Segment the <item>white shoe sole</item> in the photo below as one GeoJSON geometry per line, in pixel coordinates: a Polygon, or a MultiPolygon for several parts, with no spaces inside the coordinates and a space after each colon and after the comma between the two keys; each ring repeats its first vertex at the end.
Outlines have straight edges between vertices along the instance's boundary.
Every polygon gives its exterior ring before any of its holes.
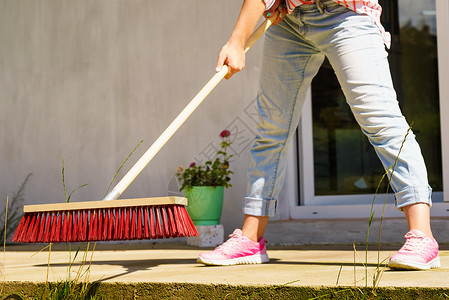
{"type": "Polygon", "coordinates": [[[438,256],[426,264],[422,264],[420,263],[403,261],[399,259],[393,259],[389,262],[388,267],[395,269],[406,270],[428,270],[434,268],[439,268],[441,265],[439,256],[438,256]]]}
{"type": "Polygon", "coordinates": [[[210,260],[203,258],[200,255],[197,259],[197,262],[200,263],[207,265],[224,266],[236,265],[243,264],[259,264],[269,262],[269,258],[267,254],[257,254],[255,255],[242,257],[230,259],[222,260],[210,260]]]}

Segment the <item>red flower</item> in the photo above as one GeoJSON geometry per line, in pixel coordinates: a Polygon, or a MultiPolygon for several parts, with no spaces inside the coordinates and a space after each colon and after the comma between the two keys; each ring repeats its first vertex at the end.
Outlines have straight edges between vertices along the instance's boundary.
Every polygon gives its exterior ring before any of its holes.
{"type": "Polygon", "coordinates": [[[231,134],[229,130],[223,130],[220,134],[221,137],[224,138],[230,136],[230,134],[231,134]]]}
{"type": "Polygon", "coordinates": [[[193,167],[197,164],[194,162],[193,162],[189,165],[189,167],[193,167]]]}

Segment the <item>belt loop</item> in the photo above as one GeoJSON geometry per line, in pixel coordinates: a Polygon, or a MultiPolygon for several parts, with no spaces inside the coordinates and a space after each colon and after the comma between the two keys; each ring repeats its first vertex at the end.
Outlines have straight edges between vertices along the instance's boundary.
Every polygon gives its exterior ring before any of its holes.
{"type": "Polygon", "coordinates": [[[325,5],[320,1],[322,0],[315,0],[316,6],[320,13],[323,14],[325,9],[325,5]]]}

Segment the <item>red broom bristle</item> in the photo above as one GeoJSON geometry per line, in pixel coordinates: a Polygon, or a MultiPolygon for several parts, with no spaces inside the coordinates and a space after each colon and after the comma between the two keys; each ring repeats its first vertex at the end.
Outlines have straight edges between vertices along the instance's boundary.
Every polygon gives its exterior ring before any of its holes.
{"type": "Polygon", "coordinates": [[[130,239],[134,240],[136,237],[136,230],[137,214],[137,210],[136,208],[132,208],[132,218],[130,232],[130,239]]]}
{"type": "Polygon", "coordinates": [[[62,223],[62,216],[63,214],[64,213],[60,212],[58,217],[58,221],[56,229],[56,234],[55,238],[56,236],[55,242],[60,242],[61,240],[62,223]]]}
{"type": "Polygon", "coordinates": [[[88,240],[96,240],[97,232],[98,226],[97,228],[98,222],[98,215],[97,211],[91,211],[91,218],[92,232],[89,232],[89,235],[90,239],[88,240]],[[92,217],[93,214],[93,219],[92,217]]]}
{"type": "Polygon", "coordinates": [[[161,216],[163,227],[163,237],[170,237],[171,235],[170,229],[169,227],[167,218],[165,208],[161,206],[159,208],[161,216]]]}
{"type": "Polygon", "coordinates": [[[81,210],[79,216],[78,220],[79,226],[78,228],[79,232],[79,241],[85,241],[85,233],[88,231],[85,229],[87,225],[86,212],[85,210],[81,210]]]}
{"type": "Polygon", "coordinates": [[[89,238],[92,231],[93,223],[93,214],[91,210],[85,210],[84,212],[84,216],[85,222],[83,225],[83,231],[84,229],[83,236],[83,241],[89,241],[89,238]]]}
{"type": "Polygon", "coordinates": [[[93,229],[94,231],[92,235],[93,238],[92,241],[98,241],[100,232],[99,229],[99,225],[100,215],[98,210],[95,210],[94,213],[95,217],[94,220],[93,229]]]}
{"type": "Polygon", "coordinates": [[[51,230],[52,214],[50,211],[47,215],[47,219],[46,223],[47,223],[44,230],[43,240],[41,241],[45,242],[48,242],[50,240],[51,232],[51,230]]]}
{"type": "Polygon", "coordinates": [[[120,225],[120,209],[113,211],[113,216],[110,217],[114,217],[114,228],[112,231],[112,240],[115,241],[116,241],[118,237],[118,233],[120,225]]]}
{"type": "MultiPolygon", "coordinates": [[[[114,221],[113,220],[114,225],[112,233],[113,239],[114,240],[115,240],[117,235],[119,225],[119,221],[120,211],[119,209],[113,211],[113,215],[114,221]]],[[[112,218],[112,215],[111,216],[112,218]]]]}
{"type": "Polygon", "coordinates": [[[174,218],[173,210],[173,206],[169,206],[167,207],[166,208],[166,212],[168,213],[168,217],[170,229],[171,232],[173,237],[175,237],[179,236],[179,231],[177,230],[177,226],[176,221],[174,218]]]}
{"type": "Polygon", "coordinates": [[[40,213],[37,213],[37,215],[35,221],[30,229],[31,234],[28,242],[34,243],[36,242],[39,230],[40,220],[40,213]]]}
{"type": "Polygon", "coordinates": [[[73,216],[74,212],[72,211],[70,212],[68,212],[68,222],[67,237],[66,241],[73,241],[72,237],[73,223],[73,216]]]}
{"type": "Polygon", "coordinates": [[[109,219],[107,215],[108,214],[108,210],[106,209],[102,209],[102,228],[100,234],[101,241],[102,240],[107,240],[107,236],[108,222],[109,219]]]}
{"type": "Polygon", "coordinates": [[[188,228],[189,228],[189,236],[198,236],[198,233],[195,226],[188,213],[185,207],[182,207],[181,211],[184,216],[185,221],[186,220],[188,228]]]}
{"type": "Polygon", "coordinates": [[[73,241],[77,242],[78,240],[79,242],[79,231],[80,233],[79,226],[80,224],[78,222],[78,211],[74,211],[73,222],[73,229],[72,233],[73,241]]]}
{"type": "Polygon", "coordinates": [[[186,236],[195,236],[197,235],[196,230],[192,222],[191,221],[189,214],[188,216],[187,210],[183,207],[180,206],[177,208],[180,216],[180,218],[184,224],[184,225],[186,229],[186,236]]]}
{"type": "Polygon", "coordinates": [[[97,239],[95,240],[102,240],[103,224],[103,211],[101,208],[98,212],[98,222],[97,235],[97,239]]]}
{"type": "Polygon", "coordinates": [[[73,236],[75,241],[80,241],[81,235],[81,229],[82,229],[80,220],[82,219],[82,212],[80,211],[76,211],[74,217],[74,227],[72,236],[73,236]]]}
{"type": "Polygon", "coordinates": [[[130,235],[130,220],[131,222],[130,215],[130,210],[128,207],[126,210],[126,217],[124,230],[124,234],[123,239],[128,240],[130,235]]]}
{"type": "Polygon", "coordinates": [[[116,220],[117,222],[118,218],[116,218],[116,210],[112,209],[110,210],[109,219],[110,219],[108,229],[108,240],[113,240],[114,236],[114,231],[116,223],[116,220]]]}
{"type": "Polygon", "coordinates": [[[102,227],[103,225],[103,217],[102,210],[100,209],[98,210],[97,211],[97,232],[95,236],[95,241],[100,241],[101,239],[101,233],[103,229],[102,227]]]}
{"type": "Polygon", "coordinates": [[[166,231],[165,229],[166,235],[165,233],[164,237],[175,237],[173,230],[172,232],[172,227],[170,223],[170,220],[168,212],[168,207],[162,207],[162,210],[165,217],[166,231]]]}
{"type": "Polygon", "coordinates": [[[29,224],[26,235],[25,240],[25,242],[29,243],[31,239],[33,232],[34,228],[34,224],[36,220],[37,214],[38,213],[33,213],[33,216],[29,224]]]}
{"type": "Polygon", "coordinates": [[[166,211],[171,232],[173,237],[178,237],[180,233],[178,232],[176,220],[174,219],[173,206],[168,206],[170,207],[166,207],[166,211]]]}
{"type": "Polygon", "coordinates": [[[112,240],[113,238],[113,227],[115,219],[114,218],[114,212],[110,210],[109,211],[109,218],[108,231],[107,238],[108,240],[112,240]]]}
{"type": "Polygon", "coordinates": [[[80,237],[79,241],[84,241],[86,240],[87,226],[87,212],[88,211],[84,210],[80,212],[80,215],[78,221],[80,225],[79,230],[80,228],[80,233],[79,231],[80,237]]]}
{"type": "Polygon", "coordinates": [[[46,221],[47,213],[42,213],[42,217],[41,224],[38,236],[36,242],[43,242],[43,238],[46,225],[46,221]]]}
{"type": "Polygon", "coordinates": [[[57,221],[57,213],[55,212],[54,211],[51,224],[50,233],[50,237],[49,242],[54,242],[55,240],[56,231],[57,221]]]}
{"type": "Polygon", "coordinates": [[[62,221],[62,227],[61,236],[60,240],[63,242],[66,242],[67,240],[68,221],[68,216],[69,212],[65,212],[67,213],[61,213],[63,218],[62,221]]]}
{"type": "Polygon", "coordinates": [[[112,233],[114,239],[118,234],[119,227],[120,215],[120,209],[116,209],[118,210],[113,210],[114,226],[112,233]]]}
{"type": "Polygon", "coordinates": [[[181,237],[186,236],[186,230],[185,225],[182,219],[183,218],[179,216],[177,204],[176,206],[173,206],[173,212],[174,218],[176,221],[178,236],[181,237]]]}
{"type": "Polygon", "coordinates": [[[51,225],[52,225],[51,230],[51,235],[50,240],[51,242],[55,242],[56,240],[56,228],[58,224],[58,213],[56,212],[54,213],[53,214],[53,221],[51,225]]]}
{"type": "Polygon", "coordinates": [[[110,210],[108,209],[109,210],[104,210],[103,230],[101,237],[102,240],[107,240],[107,233],[109,225],[109,214],[110,210]]]}
{"type": "Polygon", "coordinates": [[[162,224],[161,220],[160,209],[158,205],[155,210],[156,220],[156,228],[157,232],[156,234],[156,238],[162,238],[164,237],[163,232],[162,224]]]}
{"type": "Polygon", "coordinates": [[[25,215],[22,217],[20,222],[18,226],[11,239],[11,241],[15,242],[19,242],[18,241],[19,234],[20,236],[22,232],[23,232],[26,219],[27,219],[27,214],[23,214],[25,215]]]}
{"type": "Polygon", "coordinates": [[[174,211],[175,210],[174,206],[171,206],[169,211],[170,217],[173,223],[173,229],[176,234],[176,236],[180,236],[178,237],[184,236],[181,229],[183,227],[179,225],[180,220],[176,219],[174,211]]]}
{"type": "Polygon", "coordinates": [[[25,230],[25,225],[27,220],[29,216],[28,213],[25,213],[20,222],[18,227],[15,232],[11,240],[14,242],[19,242],[22,240],[20,239],[23,234],[23,233],[25,230]]]}
{"type": "Polygon", "coordinates": [[[155,218],[156,211],[155,207],[151,207],[149,211],[150,213],[150,224],[149,222],[150,228],[150,238],[152,239],[157,238],[156,229],[157,226],[156,221],[156,216],[155,218]]]}
{"type": "Polygon", "coordinates": [[[137,229],[136,231],[137,239],[143,239],[142,230],[142,207],[140,207],[138,208],[137,225],[137,229]]]}
{"type": "Polygon", "coordinates": [[[88,218],[89,212],[88,210],[84,210],[83,213],[83,220],[84,218],[82,225],[83,231],[82,229],[82,234],[81,241],[87,241],[88,233],[88,218]]]}
{"type": "Polygon", "coordinates": [[[113,236],[113,240],[117,240],[119,228],[120,216],[120,209],[119,209],[115,211],[114,212],[114,227],[113,236]]]}
{"type": "Polygon", "coordinates": [[[72,235],[73,241],[78,241],[79,239],[79,234],[80,230],[78,222],[79,222],[79,211],[74,211],[73,218],[73,224],[72,235]]]}
{"type": "Polygon", "coordinates": [[[88,241],[92,241],[92,236],[94,233],[94,227],[96,215],[95,211],[91,210],[90,212],[89,223],[89,229],[87,235],[87,239],[88,241]]]}
{"type": "Polygon", "coordinates": [[[156,238],[155,215],[154,216],[155,210],[153,206],[149,207],[148,206],[149,218],[149,223],[148,221],[149,229],[149,238],[152,239],[156,238]]]}
{"type": "MultiPolygon", "coordinates": [[[[182,220],[182,221],[184,227],[184,231],[186,236],[192,236],[191,229],[190,225],[184,214],[184,211],[186,211],[185,207],[179,206],[176,207],[176,208],[178,212],[180,220],[182,220]]],[[[189,215],[188,218],[190,218],[189,215]]]]}
{"type": "Polygon", "coordinates": [[[79,211],[78,218],[77,223],[78,221],[77,230],[77,240],[79,241],[83,241],[84,221],[83,223],[84,215],[84,211],[79,211]]]}
{"type": "Polygon", "coordinates": [[[50,226],[48,230],[48,241],[51,242],[52,242],[52,237],[54,237],[57,221],[57,214],[54,212],[52,212],[49,220],[50,222],[50,226]]]}
{"type": "Polygon", "coordinates": [[[93,210],[91,210],[90,213],[90,221],[89,231],[87,234],[89,242],[90,241],[94,240],[97,233],[97,212],[93,210]]]}
{"type": "Polygon", "coordinates": [[[23,242],[24,242],[28,243],[31,235],[34,222],[35,221],[36,213],[31,213],[30,216],[30,222],[29,220],[27,227],[26,225],[25,231],[22,237],[23,242]]]}
{"type": "Polygon", "coordinates": [[[13,239],[13,241],[18,242],[22,242],[22,237],[26,231],[27,226],[27,222],[28,224],[30,220],[30,215],[29,213],[25,213],[23,217],[22,216],[21,224],[23,220],[23,223],[21,227],[19,228],[21,228],[20,232],[17,228],[15,235],[13,239]]]}
{"type": "Polygon", "coordinates": [[[150,213],[150,209],[148,207],[144,207],[143,209],[144,219],[144,237],[145,239],[149,239],[150,238],[149,227],[149,219],[148,214],[150,213]]]}
{"type": "Polygon", "coordinates": [[[92,236],[93,232],[94,223],[95,213],[91,210],[89,211],[88,220],[88,225],[87,236],[86,234],[87,241],[91,241],[92,236]]]}
{"type": "Polygon", "coordinates": [[[28,228],[30,225],[31,220],[32,218],[32,214],[30,213],[27,214],[25,214],[24,219],[26,215],[26,217],[25,224],[24,222],[23,226],[21,233],[20,231],[17,239],[18,242],[22,242],[24,241],[23,237],[24,238],[28,228]]]}
{"type": "Polygon", "coordinates": [[[25,231],[23,235],[22,240],[24,242],[29,242],[35,220],[36,216],[36,213],[32,213],[30,216],[30,220],[27,225],[25,229],[25,231]]]}
{"type": "Polygon", "coordinates": [[[121,209],[120,220],[119,228],[118,233],[118,240],[122,240],[124,235],[125,221],[125,209],[121,209]]]}
{"type": "Polygon", "coordinates": [[[107,241],[108,239],[109,220],[109,215],[110,211],[109,209],[105,209],[104,211],[103,228],[102,239],[107,241]]]}
{"type": "Polygon", "coordinates": [[[38,242],[38,239],[40,234],[43,230],[44,223],[43,225],[42,221],[44,220],[44,212],[40,212],[42,213],[39,213],[37,224],[36,233],[35,232],[34,242],[38,242]]]}

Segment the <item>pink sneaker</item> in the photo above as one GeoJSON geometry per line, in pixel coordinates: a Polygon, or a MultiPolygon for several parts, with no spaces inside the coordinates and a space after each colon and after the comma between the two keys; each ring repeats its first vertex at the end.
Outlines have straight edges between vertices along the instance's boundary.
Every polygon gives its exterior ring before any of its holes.
{"type": "Polygon", "coordinates": [[[241,229],[237,229],[230,235],[228,240],[214,250],[200,254],[197,259],[197,262],[209,265],[221,265],[254,264],[258,264],[268,262],[269,258],[266,252],[265,240],[263,238],[258,242],[253,241],[247,237],[242,235],[241,229]]]}
{"type": "Polygon", "coordinates": [[[429,237],[422,232],[417,230],[410,230],[405,236],[406,242],[398,252],[390,257],[389,264],[389,268],[408,270],[425,270],[440,267],[440,260],[438,254],[439,246],[435,239],[429,237]]]}

